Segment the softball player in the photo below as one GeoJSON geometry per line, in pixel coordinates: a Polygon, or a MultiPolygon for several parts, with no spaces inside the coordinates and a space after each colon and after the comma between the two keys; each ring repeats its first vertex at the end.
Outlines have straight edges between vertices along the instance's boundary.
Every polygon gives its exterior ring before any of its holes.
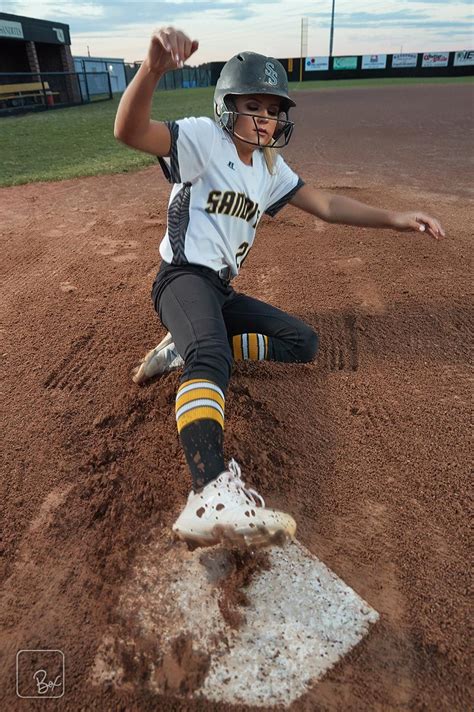
{"type": "Polygon", "coordinates": [[[233,459],[225,466],[223,447],[226,391],[234,360],[269,360],[289,362],[311,362],[317,354],[318,336],[310,326],[272,306],[235,291],[230,282],[237,275],[254,242],[256,228],[263,213],[274,217],[288,202],[328,222],[403,230],[424,230],[437,240],[445,235],[438,221],[421,212],[393,213],[311,188],[289,167],[275,149],[287,145],[294,127],[288,113],[295,103],[289,96],[285,69],[276,59],[251,52],[242,52],[225,63],[214,93],[214,121],[204,117],[165,122],[150,121],[152,97],[160,77],[167,71],[181,66],[198,49],[198,43],[170,26],[153,32],[147,57],[121,99],[115,122],[115,137],[134,148],[156,155],[172,188],[169,201],[167,231],[160,245],[162,262],[152,288],[153,305],[168,333],[159,345],[147,354],[132,376],[136,383],[178,367],[183,367],[176,399],[177,430],[191,473],[193,488],[173,530],[179,538],[203,545],[213,545],[224,537],[251,545],[264,545],[279,537],[294,538],[297,524],[289,514],[267,508],[261,495],[244,484],[238,463],[233,459]]]}

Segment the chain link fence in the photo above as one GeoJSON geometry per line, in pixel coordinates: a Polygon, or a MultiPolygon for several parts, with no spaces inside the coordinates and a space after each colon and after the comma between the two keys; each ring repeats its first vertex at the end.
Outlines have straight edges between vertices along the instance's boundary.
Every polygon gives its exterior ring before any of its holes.
{"type": "MultiPolygon", "coordinates": [[[[204,64],[197,67],[186,67],[167,72],[160,80],[157,87],[158,90],[206,87],[211,86],[211,64],[204,64]]],[[[127,84],[129,84],[140,67],[140,62],[132,64],[126,64],[125,68],[127,84]]]]}

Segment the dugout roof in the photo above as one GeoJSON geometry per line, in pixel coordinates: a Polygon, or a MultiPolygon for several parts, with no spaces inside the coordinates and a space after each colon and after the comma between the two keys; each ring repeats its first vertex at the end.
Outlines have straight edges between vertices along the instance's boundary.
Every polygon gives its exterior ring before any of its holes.
{"type": "Polygon", "coordinates": [[[23,41],[31,41],[41,43],[71,45],[69,25],[65,24],[16,15],[0,12],[0,39],[7,39],[23,41]]]}

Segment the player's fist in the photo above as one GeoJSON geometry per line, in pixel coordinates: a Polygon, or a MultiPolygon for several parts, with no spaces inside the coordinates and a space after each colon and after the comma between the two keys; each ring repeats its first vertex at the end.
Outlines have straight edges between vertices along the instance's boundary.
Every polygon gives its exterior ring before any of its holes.
{"type": "Polygon", "coordinates": [[[172,27],[165,27],[153,31],[149,45],[147,57],[145,61],[152,72],[159,74],[184,66],[184,62],[198,49],[199,44],[197,40],[192,40],[183,32],[172,27]]]}

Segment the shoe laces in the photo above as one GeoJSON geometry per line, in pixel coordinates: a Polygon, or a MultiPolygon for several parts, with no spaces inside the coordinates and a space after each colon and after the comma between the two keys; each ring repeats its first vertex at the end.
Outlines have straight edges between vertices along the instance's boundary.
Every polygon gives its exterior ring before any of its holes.
{"type": "Polygon", "coordinates": [[[259,502],[263,508],[265,504],[263,497],[255,490],[247,487],[241,477],[241,469],[237,462],[232,458],[229,463],[228,469],[225,473],[229,475],[229,481],[233,483],[236,487],[256,502],[258,507],[259,502]]]}

